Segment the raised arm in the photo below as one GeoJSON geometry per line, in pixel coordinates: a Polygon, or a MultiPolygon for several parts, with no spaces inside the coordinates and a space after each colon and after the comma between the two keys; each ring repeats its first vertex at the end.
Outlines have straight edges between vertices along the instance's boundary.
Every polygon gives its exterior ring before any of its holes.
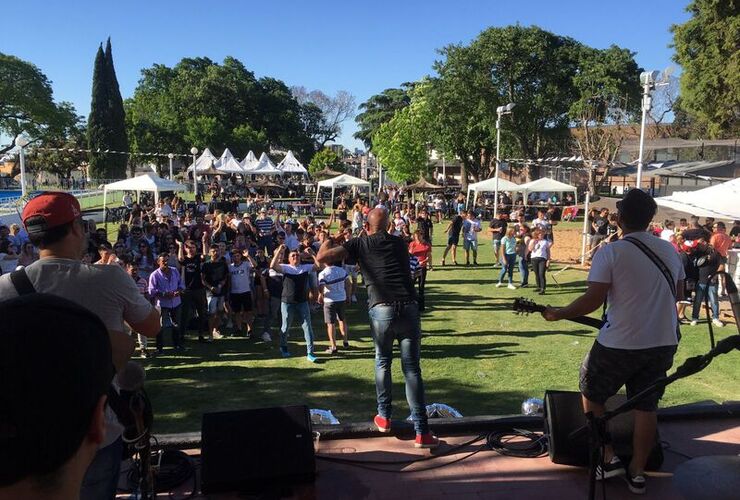
{"type": "Polygon", "coordinates": [[[282,268],[279,266],[282,262],[284,253],[286,248],[284,244],[281,244],[276,250],[272,259],[270,266],[272,269],[279,273],[282,273],[282,268]]]}
{"type": "Polygon", "coordinates": [[[327,263],[343,260],[347,257],[348,253],[344,246],[339,245],[334,247],[331,239],[326,239],[320,248],[318,254],[315,258],[318,264],[329,264],[327,263]]]}

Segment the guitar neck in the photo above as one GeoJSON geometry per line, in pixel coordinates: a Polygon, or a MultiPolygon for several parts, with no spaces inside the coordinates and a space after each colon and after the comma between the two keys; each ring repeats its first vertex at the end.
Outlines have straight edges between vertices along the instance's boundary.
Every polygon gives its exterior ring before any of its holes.
{"type": "MultiPolygon", "coordinates": [[[[528,300],[517,299],[513,309],[526,312],[543,312],[547,307],[540,305],[528,300]]],[[[587,326],[599,329],[603,326],[604,322],[600,319],[587,316],[579,316],[572,318],[568,318],[568,320],[577,323],[587,326]]]]}
{"type": "Polygon", "coordinates": [[[580,316],[573,318],[569,318],[569,321],[575,322],[583,325],[592,327],[597,329],[601,329],[604,323],[602,320],[596,318],[585,316],[580,316]]]}

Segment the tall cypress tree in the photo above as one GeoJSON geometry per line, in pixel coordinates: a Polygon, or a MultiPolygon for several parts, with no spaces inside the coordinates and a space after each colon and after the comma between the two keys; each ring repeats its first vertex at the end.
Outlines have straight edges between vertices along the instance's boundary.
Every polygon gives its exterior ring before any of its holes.
{"type": "MultiPolygon", "coordinates": [[[[108,38],[105,51],[106,75],[108,84],[110,115],[111,145],[111,150],[128,152],[129,150],[125,120],[125,112],[113,62],[110,38],[108,38]]],[[[128,160],[128,155],[115,154],[111,156],[109,164],[111,165],[111,172],[113,178],[121,178],[125,177],[126,167],[128,160]]]]}
{"type": "MultiPolygon", "coordinates": [[[[103,151],[111,149],[110,110],[110,102],[106,60],[101,43],[98,49],[95,60],[93,76],[91,108],[87,128],[88,147],[93,151],[103,151]]],[[[90,153],[88,174],[92,179],[107,178],[109,169],[108,162],[111,155],[100,153],[90,153]]]]}

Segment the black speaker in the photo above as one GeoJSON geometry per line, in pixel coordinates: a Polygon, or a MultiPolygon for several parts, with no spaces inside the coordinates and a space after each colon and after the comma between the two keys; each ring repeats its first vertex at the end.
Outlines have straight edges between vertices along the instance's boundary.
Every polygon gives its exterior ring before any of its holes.
{"type": "Polygon", "coordinates": [[[293,484],[311,482],[315,477],[315,460],[309,408],[305,406],[280,407],[209,413],[203,415],[201,442],[201,488],[204,493],[232,491],[247,493],[259,493],[293,484]]]}
{"type": "MultiPolygon", "coordinates": [[[[569,438],[571,433],[586,424],[580,393],[567,391],[546,391],[544,403],[545,431],[548,436],[549,455],[553,463],[565,465],[585,466],[589,464],[588,434],[584,433],[576,439],[569,438]]],[[[632,444],[634,421],[634,414],[630,411],[615,417],[608,422],[608,429],[615,452],[627,464],[632,454],[632,444]]],[[[662,464],[663,458],[659,437],[656,431],[656,441],[646,466],[647,470],[658,470],[662,464]]],[[[622,404],[626,399],[625,395],[618,394],[609,399],[606,403],[607,409],[613,409],[622,404]]]]}

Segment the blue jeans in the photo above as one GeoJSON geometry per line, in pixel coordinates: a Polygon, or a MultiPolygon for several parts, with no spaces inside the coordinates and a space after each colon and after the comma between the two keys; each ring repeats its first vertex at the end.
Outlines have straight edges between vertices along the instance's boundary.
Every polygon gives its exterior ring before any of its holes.
{"type": "Polygon", "coordinates": [[[719,319],[719,307],[717,297],[717,285],[715,284],[697,283],[693,305],[692,320],[698,320],[700,311],[706,297],[708,294],[709,304],[712,310],[713,318],[719,319]]]}
{"type": "Polygon", "coordinates": [[[519,267],[521,275],[521,285],[525,285],[528,284],[529,269],[529,265],[525,257],[519,255],[519,267]]]}
{"type": "Polygon", "coordinates": [[[121,436],[117,440],[104,448],[99,449],[87,470],[83,479],[80,496],[80,500],[111,500],[115,499],[121,464],[123,451],[123,442],[121,436]]]}
{"type": "Polygon", "coordinates": [[[288,335],[288,331],[291,325],[294,316],[298,316],[301,322],[301,326],[303,330],[308,354],[313,354],[313,334],[309,306],[308,302],[289,304],[281,301],[281,306],[282,324],[280,334],[280,346],[287,349],[288,335]]]}
{"type": "Polygon", "coordinates": [[[369,310],[370,326],[375,345],[375,378],[379,416],[390,419],[392,415],[392,381],[391,370],[394,340],[398,341],[401,356],[402,370],[405,380],[405,391],[416,433],[420,434],[429,433],[423,383],[420,365],[420,349],[421,333],[419,312],[417,303],[410,304],[376,305],[369,310]]]}
{"type": "Polygon", "coordinates": [[[504,253],[502,261],[503,266],[499,275],[498,281],[501,282],[506,274],[508,274],[508,283],[511,284],[513,280],[513,271],[516,264],[517,253],[512,254],[508,254],[504,253]]]}

